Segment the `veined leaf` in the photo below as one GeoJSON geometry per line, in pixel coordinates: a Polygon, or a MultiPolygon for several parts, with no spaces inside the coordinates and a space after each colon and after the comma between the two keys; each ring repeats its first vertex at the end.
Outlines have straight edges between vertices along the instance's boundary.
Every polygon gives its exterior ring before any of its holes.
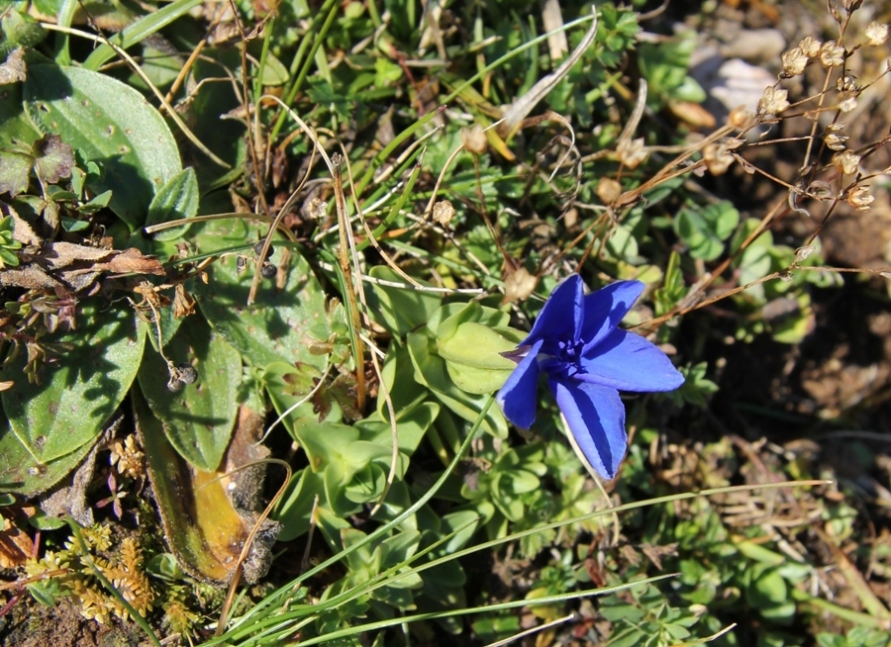
{"type": "Polygon", "coordinates": [[[199,380],[176,393],[171,392],[167,387],[168,373],[167,365],[154,348],[147,347],[139,374],[140,387],[153,413],[160,422],[168,439],[180,455],[197,468],[206,471],[217,470],[230,440],[237,410],[237,395],[242,379],[242,368],[240,356],[218,333],[213,332],[202,317],[193,316],[178,332],[165,349],[165,354],[177,365],[194,361],[199,380]]]}
{"type": "Polygon", "coordinates": [[[96,193],[112,190],[109,207],[133,230],[142,225],[149,206],[158,190],[181,170],[178,148],[163,118],[140,93],[115,79],[86,69],[43,64],[29,66],[23,92],[25,106],[34,123],[47,132],[59,135],[85,159],[101,164],[103,175],[88,185],[96,193]]]}
{"type": "Polygon", "coordinates": [[[42,366],[38,372],[39,384],[28,383],[24,371],[27,358],[23,348],[0,372],[0,380],[16,382],[13,388],[2,393],[3,408],[17,437],[39,463],[44,464],[72,453],[95,439],[100,433],[104,424],[121,403],[135,377],[142,355],[145,336],[144,327],[138,326],[131,310],[115,307],[102,311],[98,303],[88,303],[78,314],[78,330],[55,336],[51,341],[71,343],[74,349],[61,355],[57,364],[42,366]]]}

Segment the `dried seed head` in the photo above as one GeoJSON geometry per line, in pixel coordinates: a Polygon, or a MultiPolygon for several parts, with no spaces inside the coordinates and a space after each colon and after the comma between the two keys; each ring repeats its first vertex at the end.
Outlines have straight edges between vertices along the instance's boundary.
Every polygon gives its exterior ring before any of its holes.
{"type": "Polygon", "coordinates": [[[622,194],[622,188],[620,182],[608,177],[603,177],[599,180],[594,192],[602,202],[607,205],[615,203],[622,194]]]}
{"type": "Polygon", "coordinates": [[[821,42],[810,36],[807,36],[799,43],[798,48],[802,50],[802,52],[810,58],[816,57],[820,51],[821,47],[821,42]]]}
{"type": "Polygon", "coordinates": [[[313,197],[306,203],[305,208],[306,213],[312,218],[316,220],[321,220],[325,218],[327,213],[327,203],[319,197],[313,197]]]}
{"type": "Polygon", "coordinates": [[[743,106],[738,106],[729,113],[728,119],[728,123],[736,129],[743,130],[750,128],[753,124],[755,116],[751,111],[743,106]]]}
{"type": "Polygon", "coordinates": [[[819,54],[821,63],[824,67],[829,68],[840,66],[844,63],[845,57],[845,49],[840,45],[832,41],[830,41],[823,44],[819,54]]]}
{"type": "Polygon", "coordinates": [[[833,132],[825,134],[824,140],[826,145],[830,150],[837,151],[845,150],[845,142],[850,138],[845,135],[840,135],[833,132]]]}
{"type": "Polygon", "coordinates": [[[177,366],[176,368],[178,372],[178,379],[187,385],[193,384],[198,379],[198,371],[190,364],[184,363],[177,366]]]}
{"type": "Polygon", "coordinates": [[[765,90],[763,95],[758,104],[758,113],[762,115],[769,114],[777,115],[786,110],[790,105],[787,99],[788,93],[786,90],[777,88],[773,86],[769,86],[765,90]]]}
{"type": "Polygon", "coordinates": [[[722,141],[709,144],[703,149],[703,158],[710,173],[717,176],[726,172],[734,161],[734,158],[730,152],[726,141],[722,141]]]}
{"type": "Polygon", "coordinates": [[[782,77],[789,78],[802,74],[809,60],[808,56],[800,47],[796,47],[782,54],[782,66],[783,64],[782,77]]]}
{"type": "Polygon", "coordinates": [[[810,183],[807,188],[807,192],[810,197],[820,200],[828,200],[834,198],[835,194],[831,185],[827,182],[821,180],[817,180],[810,183]]]}
{"type": "Polygon", "coordinates": [[[634,169],[647,159],[649,153],[645,150],[643,137],[635,139],[623,139],[617,147],[616,154],[618,161],[630,169],[634,169]]]}
{"type": "Polygon", "coordinates": [[[856,76],[852,74],[844,74],[837,79],[836,84],[836,89],[841,92],[853,92],[858,91],[857,80],[856,76]]]}
{"type": "Polygon", "coordinates": [[[841,173],[845,175],[852,175],[857,172],[861,157],[850,150],[846,150],[833,156],[832,161],[833,166],[841,173]]]}
{"type": "Polygon", "coordinates": [[[795,252],[795,256],[796,262],[801,262],[807,259],[815,249],[813,245],[809,245],[798,248],[795,252]]]}
{"type": "Polygon", "coordinates": [[[538,282],[538,277],[531,275],[525,268],[521,267],[505,277],[505,295],[503,301],[505,303],[511,303],[523,300],[529,297],[534,290],[538,282]]]}
{"type": "Polygon", "coordinates": [[[838,104],[838,108],[840,112],[845,113],[851,112],[853,110],[857,107],[857,100],[856,96],[852,95],[844,99],[838,104]]]}
{"type": "Polygon", "coordinates": [[[473,154],[478,155],[485,153],[488,147],[487,136],[482,127],[475,123],[470,129],[464,128],[460,129],[460,137],[465,150],[473,154]]]}
{"type": "Polygon", "coordinates": [[[883,45],[888,40],[889,27],[885,24],[881,24],[873,20],[867,27],[865,33],[868,45],[875,46],[883,45]]]}
{"type": "Polygon", "coordinates": [[[435,203],[433,207],[432,214],[433,220],[442,226],[447,227],[454,216],[456,212],[451,202],[447,200],[442,200],[435,203]]]}
{"type": "Polygon", "coordinates": [[[871,195],[869,187],[864,185],[859,185],[850,192],[848,198],[848,202],[851,206],[860,211],[868,211],[872,202],[876,199],[871,195]]]}

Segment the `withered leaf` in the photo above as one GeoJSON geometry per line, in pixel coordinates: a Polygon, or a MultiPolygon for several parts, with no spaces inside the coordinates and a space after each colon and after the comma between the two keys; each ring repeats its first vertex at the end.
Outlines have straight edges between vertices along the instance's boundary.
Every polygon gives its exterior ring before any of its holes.
{"type": "Polygon", "coordinates": [[[0,568],[9,569],[24,565],[31,556],[34,550],[33,543],[29,535],[13,525],[9,519],[4,519],[2,523],[2,530],[0,530],[0,568]]]}
{"type": "Polygon", "coordinates": [[[0,65],[0,85],[3,85],[26,80],[26,65],[24,59],[25,49],[21,47],[16,47],[8,56],[5,62],[0,65]]]}
{"type": "Polygon", "coordinates": [[[158,259],[143,255],[136,247],[121,251],[99,248],[64,242],[54,242],[26,254],[30,261],[17,268],[11,268],[0,275],[0,285],[8,287],[19,287],[27,289],[46,289],[64,286],[75,293],[88,289],[98,280],[103,273],[122,274],[131,273],[165,275],[163,267],[158,259]]]}
{"type": "Polygon", "coordinates": [[[2,205],[2,210],[7,212],[10,217],[12,217],[15,225],[13,235],[13,239],[25,245],[38,245],[42,243],[42,239],[37,234],[29,222],[25,219],[10,205],[2,205]]]}
{"type": "Polygon", "coordinates": [[[662,546],[646,544],[642,544],[640,548],[644,554],[653,564],[658,570],[662,570],[661,558],[668,556],[677,556],[677,551],[678,543],[677,542],[662,546]]]}
{"type": "Polygon", "coordinates": [[[63,287],[61,282],[53,278],[38,266],[34,264],[29,264],[24,266],[12,268],[7,268],[0,272],[0,286],[7,287],[17,287],[29,290],[50,289],[57,287],[63,287]]]}
{"type": "MultiPolygon", "coordinates": [[[[168,545],[183,569],[194,577],[208,582],[225,583],[233,576],[243,547],[257,518],[257,514],[244,509],[257,507],[252,498],[260,492],[264,468],[233,471],[256,459],[262,458],[266,450],[253,444],[262,432],[263,417],[243,406],[240,410],[232,444],[224,460],[225,472],[206,472],[190,467],[167,440],[163,428],[139,392],[134,390],[133,402],[137,423],[137,431],[143,445],[149,477],[154,491],[168,545]],[[229,486],[234,481],[234,490],[240,491],[237,505],[229,486]]],[[[280,524],[267,520],[261,526],[242,565],[246,581],[251,582],[264,575],[271,561],[271,548],[278,534],[280,524]]]]}

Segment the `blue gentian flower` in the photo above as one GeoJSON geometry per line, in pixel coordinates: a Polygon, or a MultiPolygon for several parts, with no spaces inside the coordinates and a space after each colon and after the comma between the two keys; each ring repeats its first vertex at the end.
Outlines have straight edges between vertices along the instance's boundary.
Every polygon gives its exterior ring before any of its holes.
{"type": "Polygon", "coordinates": [[[544,373],[578,447],[595,471],[606,479],[613,479],[626,452],[625,409],[617,391],[649,392],[674,390],[685,381],[664,353],[643,337],[617,327],[644,289],[644,284],[638,281],[618,281],[585,297],[583,280],[575,274],[558,286],[543,307],[529,335],[516,350],[506,355],[519,363],[498,393],[496,398],[506,418],[519,427],[530,428],[535,421],[537,400],[536,393],[540,374],[544,373]]]}

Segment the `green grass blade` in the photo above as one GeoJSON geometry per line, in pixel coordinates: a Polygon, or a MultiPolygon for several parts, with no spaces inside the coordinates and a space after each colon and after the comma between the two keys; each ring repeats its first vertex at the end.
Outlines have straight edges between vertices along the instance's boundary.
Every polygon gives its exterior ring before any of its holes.
{"type": "MultiPolygon", "coordinates": [[[[177,0],[157,12],[144,16],[127,27],[118,34],[108,40],[121,48],[126,49],[142,41],[149,36],[157,32],[201,4],[203,0],[177,0]]],[[[85,69],[98,70],[102,65],[115,57],[114,49],[107,44],[102,44],[89,55],[84,63],[85,69]]]]}

